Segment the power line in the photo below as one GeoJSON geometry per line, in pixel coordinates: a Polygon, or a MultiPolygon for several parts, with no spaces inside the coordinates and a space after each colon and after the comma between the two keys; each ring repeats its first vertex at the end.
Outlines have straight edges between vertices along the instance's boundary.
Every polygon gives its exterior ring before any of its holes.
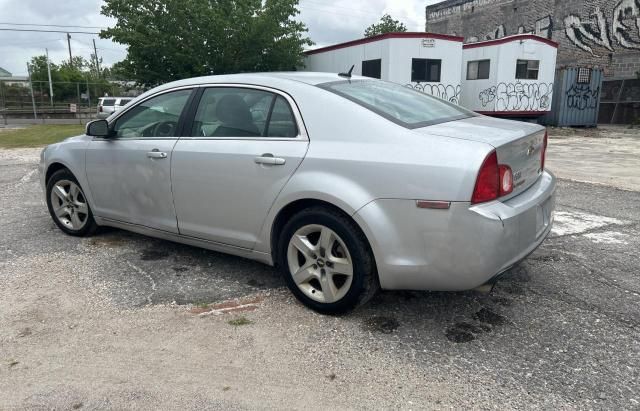
{"type": "Polygon", "coordinates": [[[50,27],[71,28],[91,28],[106,29],[106,27],[98,26],[86,26],[66,25],[44,24],[34,24],[20,23],[16,23],[0,22],[0,25],[24,26],[50,27]]]}
{"type": "Polygon", "coordinates": [[[31,29],[27,29],[5,28],[0,28],[0,31],[7,31],[28,32],[39,32],[60,33],[82,34],[92,34],[97,35],[101,33],[93,32],[77,31],[57,30],[53,30],[31,29]]]}

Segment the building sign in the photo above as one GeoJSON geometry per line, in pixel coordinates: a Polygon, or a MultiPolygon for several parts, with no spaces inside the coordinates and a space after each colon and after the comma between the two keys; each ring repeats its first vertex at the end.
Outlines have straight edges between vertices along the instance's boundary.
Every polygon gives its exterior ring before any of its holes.
{"type": "Polygon", "coordinates": [[[77,105],[75,104],[69,104],[69,111],[72,113],[76,113],[77,111],[77,105]]]}
{"type": "Polygon", "coordinates": [[[434,48],[435,46],[435,39],[423,39],[422,42],[422,46],[426,48],[434,48]]]}

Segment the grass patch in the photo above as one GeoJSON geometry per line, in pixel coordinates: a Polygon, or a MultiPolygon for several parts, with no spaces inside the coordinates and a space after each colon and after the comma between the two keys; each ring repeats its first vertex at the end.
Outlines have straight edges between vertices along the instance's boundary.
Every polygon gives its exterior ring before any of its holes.
{"type": "Polygon", "coordinates": [[[85,126],[79,125],[38,125],[28,126],[24,128],[0,131],[0,148],[13,148],[36,147],[58,142],[68,137],[84,134],[85,126]]]}
{"type": "Polygon", "coordinates": [[[239,316],[241,317],[238,317],[228,321],[228,325],[229,324],[233,326],[240,326],[252,324],[252,321],[243,316],[239,316]]]}

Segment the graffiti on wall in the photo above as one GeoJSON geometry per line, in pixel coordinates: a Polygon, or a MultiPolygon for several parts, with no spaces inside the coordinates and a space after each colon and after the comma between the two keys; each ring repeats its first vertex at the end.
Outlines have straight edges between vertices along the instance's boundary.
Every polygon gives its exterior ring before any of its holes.
{"type": "Polygon", "coordinates": [[[600,46],[610,51],[615,51],[612,42],[613,38],[622,48],[640,50],[640,0],[622,0],[612,9],[611,26],[605,14],[597,7],[589,17],[596,23],[582,21],[580,17],[575,15],[568,15],[564,20],[566,35],[576,47],[597,57],[591,45],[600,46]]]}
{"type": "Polygon", "coordinates": [[[428,16],[429,20],[440,20],[444,19],[453,14],[457,14],[462,12],[473,11],[477,7],[483,7],[491,5],[495,5],[503,3],[507,3],[511,0],[471,0],[460,5],[456,5],[439,9],[435,11],[430,12],[428,16]]]}
{"type": "Polygon", "coordinates": [[[589,23],[583,23],[579,16],[569,15],[564,19],[566,37],[577,47],[582,50],[590,53],[595,56],[595,54],[589,42],[605,48],[610,51],[614,51],[609,37],[606,17],[600,9],[596,8],[590,17],[596,21],[596,28],[593,28],[593,24],[589,23]]]}
{"type": "MultiPolygon", "coordinates": [[[[625,49],[640,50],[640,0],[614,0],[610,3],[603,0],[602,5],[614,5],[610,10],[610,14],[604,12],[603,7],[595,7],[588,15],[568,14],[555,23],[553,15],[547,15],[536,20],[531,27],[519,26],[514,30],[507,30],[505,24],[499,24],[490,32],[469,36],[464,40],[471,42],[496,39],[515,34],[533,34],[551,39],[555,26],[563,27],[566,37],[575,47],[596,57],[600,57],[593,48],[597,47],[614,52],[616,44],[625,49]]],[[[429,20],[443,19],[453,14],[458,14],[471,10],[477,6],[489,6],[499,2],[486,0],[486,2],[469,1],[461,5],[429,13],[429,20]]]]}
{"type": "Polygon", "coordinates": [[[518,82],[514,83],[500,83],[496,86],[489,87],[479,93],[479,100],[484,108],[490,103],[495,102],[495,111],[546,111],[550,110],[553,87],[553,83],[525,83],[518,82]]]}
{"type": "Polygon", "coordinates": [[[592,89],[589,84],[575,84],[567,90],[566,97],[566,103],[568,108],[575,109],[581,111],[589,109],[596,109],[598,104],[600,92],[600,88],[592,89]]]}
{"type": "MultiPolygon", "coordinates": [[[[553,19],[550,14],[535,21],[534,26],[528,28],[522,25],[517,27],[516,33],[511,34],[534,34],[546,38],[551,39],[553,30],[553,19]]],[[[507,36],[508,34],[504,24],[500,24],[491,32],[480,37],[476,36],[472,36],[466,39],[467,42],[476,42],[482,40],[487,40],[498,39],[507,36]]]]}
{"type": "Polygon", "coordinates": [[[434,84],[424,83],[410,83],[406,85],[406,86],[430,95],[446,100],[455,104],[459,104],[460,98],[461,89],[461,85],[446,85],[438,83],[434,84]]]}

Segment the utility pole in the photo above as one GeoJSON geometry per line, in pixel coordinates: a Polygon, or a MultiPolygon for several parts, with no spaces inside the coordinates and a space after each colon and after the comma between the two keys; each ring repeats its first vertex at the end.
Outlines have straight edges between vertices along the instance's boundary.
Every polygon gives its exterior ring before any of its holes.
{"type": "Polygon", "coordinates": [[[48,74],[49,85],[50,97],[50,102],[52,108],[53,106],[53,88],[52,84],[51,71],[50,62],[48,54],[48,49],[44,49],[46,50],[47,66],[48,74]]]}
{"type": "Polygon", "coordinates": [[[34,119],[37,120],[37,114],[35,101],[33,89],[31,74],[31,68],[29,64],[27,62],[27,66],[29,78],[29,83],[31,94],[32,103],[34,116],[34,119]]]}
{"type": "Polygon", "coordinates": [[[3,120],[5,127],[8,123],[7,119],[6,106],[6,99],[4,93],[4,84],[1,80],[0,83],[0,99],[2,102],[1,108],[3,120]]]}
{"type": "Polygon", "coordinates": [[[68,32],[67,35],[68,46],[69,58],[69,65],[71,66],[73,65],[72,60],[72,55],[70,42],[71,36],[68,32]]]}
{"type": "Polygon", "coordinates": [[[87,98],[89,109],[91,106],[91,99],[89,86],[88,77],[86,77],[86,82],[87,98]]]}
{"type": "Polygon", "coordinates": [[[101,77],[101,73],[100,69],[99,60],[98,58],[96,46],[95,39],[93,39],[93,44],[95,60],[98,77],[99,78],[101,77]]]}

